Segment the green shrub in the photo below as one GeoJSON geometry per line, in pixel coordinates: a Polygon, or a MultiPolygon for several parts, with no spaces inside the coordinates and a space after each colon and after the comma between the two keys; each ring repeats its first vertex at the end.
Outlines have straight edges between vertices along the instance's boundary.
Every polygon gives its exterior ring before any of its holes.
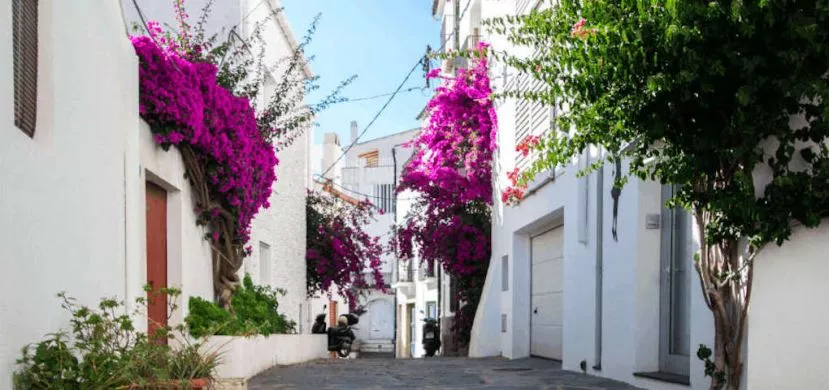
{"type": "Polygon", "coordinates": [[[263,286],[254,285],[249,275],[246,275],[241,286],[237,290],[232,299],[234,313],[232,314],[223,309],[217,304],[198,297],[191,297],[189,301],[189,313],[185,320],[191,335],[195,337],[218,335],[244,336],[257,334],[262,335],[294,333],[297,325],[278,312],[278,296],[285,294],[284,290],[263,286]]]}
{"type": "MultiPolygon", "coordinates": [[[[146,307],[146,298],[137,299],[138,308],[132,316],[128,314],[122,302],[112,299],[102,299],[97,308],[80,305],[72,298],[61,292],[62,306],[71,316],[71,331],[49,334],[45,340],[23,347],[22,356],[17,362],[20,368],[14,374],[14,389],[97,389],[127,387],[132,385],[147,386],[173,380],[185,380],[199,378],[210,379],[219,361],[217,353],[203,353],[201,343],[179,338],[181,347],[171,348],[169,342],[184,331],[183,325],[161,327],[153,337],[135,330],[132,319],[146,307]],[[159,337],[167,338],[169,343],[157,343],[159,337]]],[[[171,298],[168,302],[168,315],[177,309],[173,302],[179,291],[174,289],[164,289],[162,299],[171,298]]]]}

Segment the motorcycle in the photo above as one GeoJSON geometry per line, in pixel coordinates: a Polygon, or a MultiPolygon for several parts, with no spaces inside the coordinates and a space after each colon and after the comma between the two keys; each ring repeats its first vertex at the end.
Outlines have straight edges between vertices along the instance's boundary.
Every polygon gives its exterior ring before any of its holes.
{"type": "MultiPolygon", "coordinates": [[[[351,347],[356,337],[353,331],[358,328],[352,327],[357,324],[359,320],[356,315],[350,313],[339,316],[337,327],[330,327],[326,329],[325,319],[327,315],[323,314],[318,314],[312,327],[312,333],[317,334],[327,334],[328,338],[328,351],[337,352],[338,356],[342,358],[348,357],[351,353],[351,347]]],[[[325,310],[327,306],[322,309],[325,310]]]]}
{"type": "Polygon", "coordinates": [[[423,339],[422,343],[425,351],[425,357],[433,357],[440,348],[441,344],[440,337],[440,332],[438,323],[436,319],[428,317],[424,319],[423,332],[423,339]]]}

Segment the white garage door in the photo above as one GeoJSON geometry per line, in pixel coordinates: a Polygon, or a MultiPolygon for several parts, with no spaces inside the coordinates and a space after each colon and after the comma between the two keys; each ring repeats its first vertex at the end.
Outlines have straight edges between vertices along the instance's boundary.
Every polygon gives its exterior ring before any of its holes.
{"type": "Polygon", "coordinates": [[[562,356],[563,298],[563,228],[559,227],[532,238],[531,245],[532,278],[531,301],[531,354],[535,356],[561,360],[562,356]]]}

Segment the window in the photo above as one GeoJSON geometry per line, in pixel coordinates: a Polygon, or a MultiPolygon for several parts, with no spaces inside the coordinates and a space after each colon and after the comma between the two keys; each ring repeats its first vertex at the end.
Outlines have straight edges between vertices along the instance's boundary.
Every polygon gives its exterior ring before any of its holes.
{"type": "MultiPolygon", "coordinates": [[[[524,99],[517,99],[515,107],[515,145],[518,145],[525,141],[529,136],[541,136],[553,130],[555,126],[556,111],[555,107],[546,106],[536,101],[532,101],[524,99]]],[[[515,88],[521,92],[530,91],[539,92],[544,90],[544,83],[526,74],[518,74],[515,79],[516,84],[515,88]]],[[[525,156],[518,151],[515,156],[515,167],[522,169],[527,168],[536,158],[535,153],[531,153],[525,156]]]]}
{"type": "Polygon", "coordinates": [[[374,186],[374,197],[373,202],[377,207],[381,209],[385,212],[393,212],[394,195],[395,197],[393,186],[393,184],[379,184],[374,186]]]}
{"type": "Polygon", "coordinates": [[[436,302],[432,301],[426,303],[426,313],[427,317],[432,318],[437,318],[437,307],[436,302]]]}
{"type": "Polygon", "coordinates": [[[14,83],[14,117],[15,125],[32,138],[34,135],[36,125],[37,101],[38,49],[38,0],[12,0],[13,52],[14,83]]]}
{"type": "Polygon", "coordinates": [[[502,291],[509,291],[509,272],[508,259],[508,255],[504,255],[501,259],[502,265],[502,291]]]}
{"type": "Polygon", "coordinates": [[[450,300],[449,305],[450,312],[456,312],[459,308],[460,304],[459,300],[457,296],[457,283],[455,278],[450,278],[449,299],[450,300]]]}
{"type": "Polygon", "coordinates": [[[260,242],[259,253],[260,266],[260,270],[259,285],[271,285],[271,260],[270,249],[269,245],[263,242],[260,242]]]}
{"type": "Polygon", "coordinates": [[[502,314],[501,317],[501,331],[502,333],[506,333],[507,331],[507,327],[508,323],[507,318],[507,314],[502,314]]]}
{"type": "Polygon", "coordinates": [[[374,151],[367,152],[357,156],[365,161],[365,167],[377,167],[379,163],[379,150],[372,150],[374,151]]]}

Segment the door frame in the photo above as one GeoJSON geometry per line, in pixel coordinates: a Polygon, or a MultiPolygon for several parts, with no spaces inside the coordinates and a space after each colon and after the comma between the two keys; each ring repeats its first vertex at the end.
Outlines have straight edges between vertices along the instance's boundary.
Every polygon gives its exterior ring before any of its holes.
{"type": "Polygon", "coordinates": [[[407,314],[409,318],[409,335],[408,340],[409,346],[408,350],[410,357],[415,358],[416,340],[416,323],[415,319],[416,307],[414,303],[408,303],[406,306],[407,310],[407,314]]]}
{"type": "MultiPolygon", "coordinates": [[[[534,239],[559,228],[564,229],[564,222],[560,220],[550,225],[548,225],[528,235],[529,237],[528,243],[529,247],[528,251],[529,255],[528,259],[529,265],[529,308],[528,312],[529,322],[528,336],[529,342],[529,356],[548,360],[561,361],[560,359],[551,358],[532,354],[533,336],[532,328],[533,324],[533,314],[534,309],[533,304],[533,255],[532,244],[534,239]]],[[[562,255],[564,252],[564,232],[562,229],[562,255]]],[[[562,322],[562,353],[564,344],[563,331],[564,324],[562,322]]],[[[562,260],[562,274],[564,271],[564,257],[562,260]]],[[[564,290],[562,285],[562,298],[564,294],[564,290]]],[[[564,314],[562,311],[562,321],[564,314]]]]}
{"type": "MultiPolygon", "coordinates": [[[[145,195],[145,251],[144,268],[145,272],[144,283],[149,285],[151,274],[151,263],[157,261],[154,257],[151,262],[150,247],[150,233],[149,218],[150,212],[149,205],[150,193],[155,192],[159,199],[163,199],[163,226],[159,237],[155,238],[163,240],[163,281],[162,286],[153,286],[153,291],[157,288],[168,288],[170,284],[170,256],[169,245],[170,237],[169,214],[170,210],[169,203],[169,192],[162,186],[151,181],[145,181],[144,189],[145,195]]],[[[169,297],[165,294],[153,296],[149,290],[145,295],[147,299],[147,325],[148,335],[150,335],[155,327],[152,325],[153,321],[160,323],[161,327],[169,325],[170,318],[167,318],[167,300],[169,297]],[[150,309],[155,306],[151,302],[152,299],[160,299],[164,301],[163,312],[163,318],[157,319],[152,319],[153,313],[150,309]]],[[[168,341],[164,338],[158,341],[165,344],[168,341]]]]}
{"type": "MultiPolygon", "coordinates": [[[[686,212],[680,209],[667,207],[665,203],[673,194],[675,190],[672,185],[662,185],[661,189],[662,211],[662,224],[660,246],[660,285],[659,290],[660,294],[659,321],[659,370],[680,375],[690,375],[690,349],[688,356],[671,354],[671,343],[673,327],[672,320],[672,306],[675,301],[673,284],[674,280],[672,271],[676,268],[676,263],[680,261],[690,261],[690,259],[676,259],[676,245],[684,245],[688,243],[677,243],[674,236],[676,217],[676,212],[686,212]]],[[[690,311],[691,288],[689,288],[686,305],[690,311]]],[[[688,320],[688,336],[690,339],[690,312],[688,320]]],[[[690,266],[684,277],[690,278],[690,266]]]]}

